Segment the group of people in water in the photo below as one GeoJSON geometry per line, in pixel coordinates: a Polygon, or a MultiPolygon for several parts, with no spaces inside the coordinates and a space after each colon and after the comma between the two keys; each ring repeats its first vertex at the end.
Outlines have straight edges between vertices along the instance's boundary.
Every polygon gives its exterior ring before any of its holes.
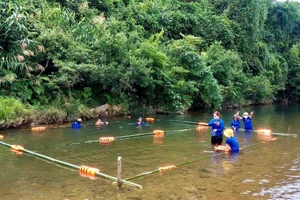
{"type": "MultiPolygon", "coordinates": [[[[78,118],[80,119],[78,119],[70,125],[72,126],[70,127],[75,128],[81,128],[82,126],[82,119],[78,118]]],[[[107,125],[108,123],[107,121],[103,121],[100,117],[96,122],[95,124],[96,126],[107,125]]]]}
{"type": "MultiPolygon", "coordinates": [[[[252,126],[252,118],[254,114],[252,110],[249,115],[246,111],[242,116],[240,116],[239,111],[235,114],[234,115],[230,124],[230,128],[225,129],[225,124],[219,111],[215,111],[213,114],[213,118],[207,125],[211,127],[212,128],[211,137],[211,144],[214,146],[215,150],[219,150],[227,152],[239,152],[240,150],[239,144],[237,139],[234,136],[234,131],[238,131],[240,129],[241,125],[240,119],[241,120],[242,120],[244,124],[244,130],[247,131],[252,131],[253,127],[252,126]],[[226,145],[222,146],[223,139],[223,135],[227,138],[226,141],[226,145]]],[[[82,124],[81,123],[82,121],[83,120],[79,119],[71,124],[72,128],[81,128],[82,124]]],[[[140,116],[135,124],[137,126],[146,126],[146,124],[143,120],[141,116],[140,116]]],[[[108,124],[108,122],[104,121],[100,118],[99,118],[95,124],[95,125],[99,126],[108,124]]]]}
{"type": "Polygon", "coordinates": [[[225,125],[220,112],[216,111],[213,114],[213,119],[207,125],[212,127],[211,138],[211,143],[214,147],[215,150],[219,150],[227,152],[239,152],[240,150],[239,144],[237,139],[234,136],[234,131],[238,131],[241,126],[240,120],[242,120],[244,124],[244,127],[245,131],[251,131],[253,130],[252,123],[252,118],[255,112],[251,111],[249,115],[247,111],[241,116],[240,117],[239,111],[235,114],[234,115],[232,120],[230,124],[230,128],[225,129],[225,125]],[[226,141],[226,145],[222,146],[223,139],[223,135],[227,138],[226,141]]]}
{"type": "MultiPolygon", "coordinates": [[[[82,119],[78,118],[80,119],[78,119],[74,122],[71,125],[72,128],[81,128],[82,126],[82,119]]],[[[141,116],[139,117],[138,118],[137,122],[135,122],[135,125],[140,126],[146,126],[146,125],[145,121],[144,123],[142,118],[141,116]]],[[[107,125],[108,123],[107,121],[103,121],[100,117],[96,122],[95,124],[96,126],[107,125]]]]}

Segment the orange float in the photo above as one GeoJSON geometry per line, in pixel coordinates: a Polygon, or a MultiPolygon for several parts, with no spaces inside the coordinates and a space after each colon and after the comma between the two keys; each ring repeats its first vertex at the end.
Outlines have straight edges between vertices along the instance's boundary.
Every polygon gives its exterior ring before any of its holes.
{"type": "Polygon", "coordinates": [[[162,130],[155,130],[153,131],[154,137],[164,137],[164,131],[162,130]]]}
{"type": "Polygon", "coordinates": [[[171,166],[160,167],[157,169],[161,172],[162,171],[173,169],[177,168],[176,167],[175,165],[169,165],[171,166]]]}
{"type": "Polygon", "coordinates": [[[107,144],[111,143],[115,141],[115,138],[113,137],[100,137],[99,140],[100,144],[107,144]]]}
{"type": "Polygon", "coordinates": [[[154,122],[156,120],[153,118],[145,118],[147,122],[154,122]]]}
{"type": "Polygon", "coordinates": [[[22,152],[24,149],[25,148],[19,145],[11,145],[11,151],[19,155],[22,155],[24,153],[22,152]]]}
{"type": "Polygon", "coordinates": [[[263,133],[261,134],[271,135],[271,132],[273,131],[266,129],[260,129],[256,131],[258,132],[256,133],[263,133]]]}
{"type": "Polygon", "coordinates": [[[0,140],[3,140],[4,138],[4,136],[2,135],[0,135],[0,140]]]}
{"type": "Polygon", "coordinates": [[[37,131],[45,131],[46,129],[46,127],[41,127],[43,126],[39,127],[35,127],[31,128],[31,130],[36,132],[37,131]]]}
{"type": "Polygon", "coordinates": [[[80,176],[84,177],[88,177],[92,179],[95,179],[96,173],[100,171],[99,169],[86,166],[82,165],[81,167],[80,165],[79,172],[80,176]]]}
{"type": "Polygon", "coordinates": [[[199,126],[208,126],[208,123],[204,122],[199,122],[199,126]]]}

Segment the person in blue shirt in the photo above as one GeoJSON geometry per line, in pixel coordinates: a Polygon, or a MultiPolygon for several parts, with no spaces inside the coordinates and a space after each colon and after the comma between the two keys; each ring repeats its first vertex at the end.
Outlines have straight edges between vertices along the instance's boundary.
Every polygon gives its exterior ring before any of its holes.
{"type": "Polygon", "coordinates": [[[82,126],[81,121],[82,123],[82,119],[77,119],[77,121],[73,122],[71,126],[73,128],[81,128],[82,126]]]}
{"type": "Polygon", "coordinates": [[[221,146],[215,147],[215,150],[220,150],[226,152],[236,153],[240,152],[240,147],[238,141],[234,136],[233,130],[231,129],[225,129],[224,132],[224,136],[227,137],[226,142],[226,146],[221,146]]]}
{"type": "Polygon", "coordinates": [[[214,145],[221,145],[223,141],[223,134],[224,126],[224,121],[222,119],[221,113],[217,111],[216,110],[213,114],[213,119],[207,125],[212,127],[211,138],[211,144],[214,145]]]}
{"type": "Polygon", "coordinates": [[[240,121],[237,114],[236,113],[233,117],[232,122],[231,120],[230,126],[233,130],[238,131],[238,130],[240,127],[240,121]]]}
{"type": "Polygon", "coordinates": [[[139,120],[134,124],[137,126],[145,126],[146,125],[145,122],[141,121],[143,120],[141,116],[137,119],[139,120]]]}
{"type": "Polygon", "coordinates": [[[254,114],[254,113],[255,112],[251,111],[249,116],[248,112],[244,112],[243,116],[241,117],[239,116],[239,112],[238,110],[237,114],[240,120],[241,119],[244,123],[244,127],[245,131],[251,131],[253,130],[252,123],[252,118],[254,114]]]}

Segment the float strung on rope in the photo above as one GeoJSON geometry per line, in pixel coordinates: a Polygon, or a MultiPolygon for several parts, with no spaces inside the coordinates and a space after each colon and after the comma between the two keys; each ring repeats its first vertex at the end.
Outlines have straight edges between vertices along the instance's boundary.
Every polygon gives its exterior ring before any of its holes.
{"type": "Polygon", "coordinates": [[[271,132],[273,131],[266,129],[260,129],[255,131],[258,133],[263,133],[261,134],[271,135],[271,132]]]}
{"type": "Polygon", "coordinates": [[[24,147],[23,147],[19,145],[11,145],[11,151],[19,155],[22,155],[23,153],[24,147]]]}
{"type": "Polygon", "coordinates": [[[175,165],[169,165],[171,166],[160,167],[157,169],[161,172],[162,171],[173,169],[177,168],[176,167],[175,165]]]}
{"type": "Polygon", "coordinates": [[[204,122],[199,122],[199,126],[208,126],[208,123],[204,122]]]}
{"type": "Polygon", "coordinates": [[[153,131],[154,137],[164,137],[164,131],[162,130],[155,130],[153,131]]]}
{"type": "Polygon", "coordinates": [[[4,138],[4,136],[2,135],[0,135],[0,140],[3,140],[4,138]]]}
{"type": "Polygon", "coordinates": [[[153,118],[146,118],[146,121],[149,122],[154,122],[156,120],[153,118]]]}
{"type": "Polygon", "coordinates": [[[115,141],[115,138],[113,137],[100,137],[99,140],[100,144],[107,144],[111,143],[115,141]]]}
{"type": "Polygon", "coordinates": [[[130,119],[132,117],[129,115],[124,117],[126,117],[126,118],[130,119]]]}
{"type": "Polygon", "coordinates": [[[30,129],[33,131],[42,131],[46,130],[46,127],[34,127],[30,129]]]}
{"type": "MultiPolygon", "coordinates": [[[[41,158],[52,163],[54,163],[62,165],[79,171],[80,167],[76,165],[70,163],[55,159],[51,157],[34,152],[27,149],[25,149],[22,147],[14,147],[20,145],[11,145],[7,143],[0,141],[0,145],[1,145],[5,146],[9,148],[20,149],[24,149],[21,151],[17,150],[22,153],[22,152],[26,153],[30,155],[37,156],[35,157],[41,158]]],[[[114,181],[120,181],[125,184],[128,185],[136,187],[142,189],[142,186],[138,184],[124,180],[120,180],[116,177],[111,176],[100,172],[97,172],[96,170],[95,175],[99,177],[100,177],[114,181]]],[[[95,172],[89,172],[92,174],[95,172]]]]}
{"type": "Polygon", "coordinates": [[[86,166],[82,165],[81,167],[80,165],[79,172],[80,176],[84,177],[88,177],[92,179],[95,179],[96,175],[96,173],[100,171],[99,169],[86,166]]]}

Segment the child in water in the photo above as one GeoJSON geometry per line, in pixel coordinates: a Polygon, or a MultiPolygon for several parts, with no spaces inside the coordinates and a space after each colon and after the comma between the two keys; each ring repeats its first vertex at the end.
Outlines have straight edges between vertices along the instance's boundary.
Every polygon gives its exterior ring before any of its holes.
{"type": "Polygon", "coordinates": [[[230,127],[234,130],[238,131],[238,130],[240,127],[240,123],[239,118],[237,114],[236,113],[233,117],[233,118],[230,124],[230,127]]]}
{"type": "Polygon", "coordinates": [[[238,153],[240,150],[239,144],[237,139],[234,137],[233,130],[231,129],[225,129],[224,132],[224,136],[227,137],[226,142],[226,146],[221,146],[215,147],[215,150],[220,150],[226,152],[238,153]]]}
{"type": "Polygon", "coordinates": [[[249,116],[248,112],[245,112],[241,118],[239,115],[239,110],[236,114],[240,120],[241,119],[244,123],[244,127],[245,131],[251,131],[253,130],[252,123],[252,118],[254,114],[254,113],[255,112],[251,111],[249,116]]]}

